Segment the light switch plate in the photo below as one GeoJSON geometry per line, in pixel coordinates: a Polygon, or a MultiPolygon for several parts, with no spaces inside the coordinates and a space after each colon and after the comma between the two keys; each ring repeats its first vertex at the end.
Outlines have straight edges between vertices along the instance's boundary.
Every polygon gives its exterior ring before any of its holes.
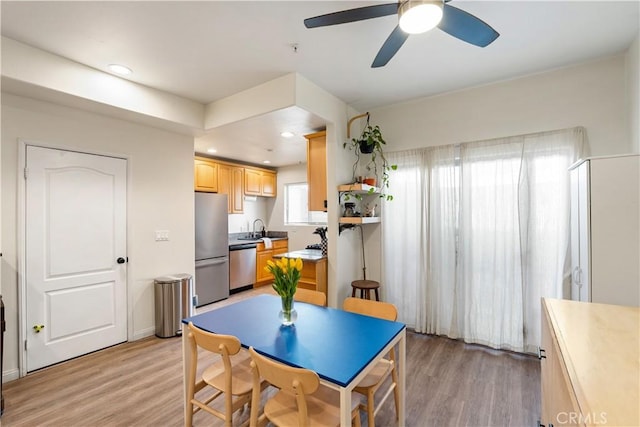
{"type": "Polygon", "coordinates": [[[155,241],[168,241],[169,239],[169,230],[156,230],[155,233],[155,241]]]}

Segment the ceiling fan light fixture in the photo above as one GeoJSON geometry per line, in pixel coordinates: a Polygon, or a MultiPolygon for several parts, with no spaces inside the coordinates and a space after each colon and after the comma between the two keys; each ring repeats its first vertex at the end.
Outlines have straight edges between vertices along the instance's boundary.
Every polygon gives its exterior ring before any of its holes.
{"type": "Polygon", "coordinates": [[[408,0],[401,4],[399,11],[399,27],[405,32],[411,34],[416,34],[423,33],[432,29],[440,23],[443,15],[443,6],[442,1],[432,1],[408,0]]]}

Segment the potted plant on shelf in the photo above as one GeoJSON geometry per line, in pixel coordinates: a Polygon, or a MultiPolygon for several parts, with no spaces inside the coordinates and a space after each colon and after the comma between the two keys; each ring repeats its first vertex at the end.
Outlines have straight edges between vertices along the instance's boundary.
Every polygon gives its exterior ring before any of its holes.
{"type": "MultiPolygon", "coordinates": [[[[379,196],[389,201],[393,200],[393,196],[385,192],[389,187],[389,171],[398,169],[396,164],[389,164],[384,154],[383,147],[386,143],[378,125],[372,127],[369,123],[369,118],[367,113],[367,124],[362,133],[358,138],[353,138],[343,144],[343,148],[353,150],[356,156],[356,160],[353,165],[353,181],[356,182],[356,178],[359,166],[363,166],[368,176],[364,179],[364,183],[368,184],[374,187],[379,183],[380,191],[379,196]],[[362,165],[360,163],[361,155],[370,155],[367,162],[362,165]],[[372,173],[373,177],[369,177],[372,173]]],[[[352,196],[358,199],[362,198],[358,194],[348,193],[345,200],[352,196]]],[[[369,193],[374,193],[375,189],[371,188],[369,193]]]]}

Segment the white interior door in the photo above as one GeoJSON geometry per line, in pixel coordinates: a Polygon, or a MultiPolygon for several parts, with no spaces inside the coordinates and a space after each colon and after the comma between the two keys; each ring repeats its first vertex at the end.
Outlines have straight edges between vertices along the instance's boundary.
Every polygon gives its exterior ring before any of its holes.
{"type": "Polygon", "coordinates": [[[26,147],[25,219],[26,231],[25,254],[26,342],[26,355],[27,371],[31,371],[127,340],[126,278],[126,160],[110,157],[31,146],[26,147]]]}

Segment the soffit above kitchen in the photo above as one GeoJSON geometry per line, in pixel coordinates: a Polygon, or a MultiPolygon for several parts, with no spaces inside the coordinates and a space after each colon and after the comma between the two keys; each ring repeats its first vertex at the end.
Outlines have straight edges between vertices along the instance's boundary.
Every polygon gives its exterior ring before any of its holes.
{"type": "MultiPolygon", "coordinates": [[[[473,46],[436,29],[420,35],[412,35],[384,68],[370,69],[372,60],[397,23],[396,15],[327,27],[308,29],[302,24],[305,18],[347,9],[386,2],[358,1],[206,1],[120,2],[106,1],[76,2],[42,2],[4,1],[0,3],[3,36],[105,72],[109,64],[122,63],[134,70],[127,80],[206,105],[290,73],[297,73],[343,101],[356,110],[362,112],[420,97],[431,96],[562,67],[624,52],[638,34],[639,3],[635,1],[539,1],[471,1],[453,0],[449,4],[470,13],[491,25],[501,35],[485,49],[473,46]]],[[[279,135],[286,122],[265,130],[264,137],[279,135]]],[[[230,126],[229,134],[241,138],[237,126],[230,126]]],[[[310,130],[318,126],[313,117],[307,125],[310,130]]]]}

